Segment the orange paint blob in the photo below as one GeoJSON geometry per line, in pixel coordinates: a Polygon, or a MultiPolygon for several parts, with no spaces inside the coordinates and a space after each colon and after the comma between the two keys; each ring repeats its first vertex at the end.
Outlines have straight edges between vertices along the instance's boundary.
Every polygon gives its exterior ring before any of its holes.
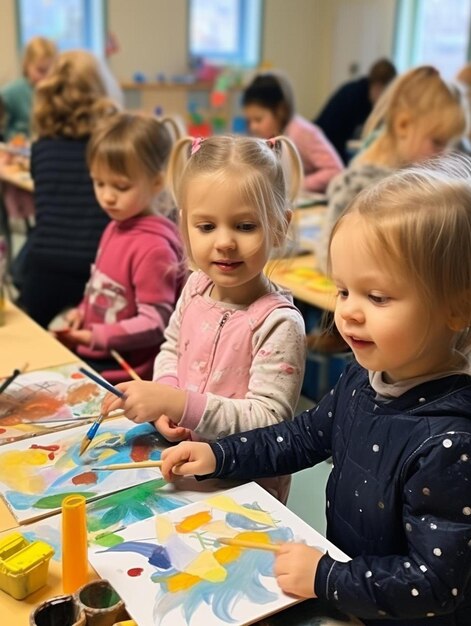
{"type": "Polygon", "coordinates": [[[72,479],[73,484],[77,485],[81,485],[96,484],[97,482],[97,473],[90,471],[74,476],[72,479]]]}
{"type": "Polygon", "coordinates": [[[183,519],[180,523],[175,525],[175,528],[178,533],[189,533],[206,524],[212,520],[212,514],[208,511],[204,511],[189,516],[183,519]]]}

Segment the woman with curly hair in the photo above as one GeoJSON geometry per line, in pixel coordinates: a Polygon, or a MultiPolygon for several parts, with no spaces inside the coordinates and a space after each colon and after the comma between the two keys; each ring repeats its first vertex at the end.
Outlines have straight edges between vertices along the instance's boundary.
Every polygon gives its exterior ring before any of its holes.
{"type": "Polygon", "coordinates": [[[109,97],[116,84],[104,65],[92,54],[82,50],[62,52],[48,75],[37,88],[33,108],[33,128],[36,139],[32,144],[31,171],[35,186],[36,224],[28,239],[23,261],[19,303],[35,321],[46,327],[55,316],[63,310],[76,305],[80,302],[101,235],[109,219],[97,203],[86,162],[86,149],[89,137],[97,122],[104,117],[115,113],[119,106],[109,97]]]}

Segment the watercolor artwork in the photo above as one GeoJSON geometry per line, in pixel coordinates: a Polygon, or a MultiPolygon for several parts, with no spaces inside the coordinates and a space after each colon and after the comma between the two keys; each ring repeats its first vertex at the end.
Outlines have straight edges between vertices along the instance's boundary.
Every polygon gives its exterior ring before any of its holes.
{"type": "Polygon", "coordinates": [[[99,412],[105,391],[79,371],[80,364],[76,363],[20,374],[0,396],[0,444],[7,443],[56,430],[66,421],[74,420],[83,415],[93,415],[99,412]]]}
{"type": "Polygon", "coordinates": [[[346,562],[349,558],[257,484],[248,483],[151,519],[133,524],[120,533],[122,541],[106,549],[93,546],[89,548],[89,560],[100,576],[109,580],[125,602],[128,612],[140,626],[171,626],[178,624],[189,626],[238,625],[249,624],[300,601],[282,593],[277,584],[273,573],[274,553],[266,550],[247,549],[220,543],[219,538],[230,538],[248,540],[269,544],[296,540],[328,550],[333,557],[346,562]]]}
{"type": "Polygon", "coordinates": [[[148,460],[160,460],[162,446],[153,425],[147,424],[136,425],[125,418],[104,421],[86,452],[80,457],[79,452],[81,441],[89,428],[89,424],[5,445],[0,448],[0,494],[20,524],[60,511],[62,499],[69,494],[80,493],[90,500],[160,477],[162,473],[156,468],[142,468],[123,471],[99,471],[98,467],[116,463],[125,463],[148,460]]]}
{"type": "MultiPolygon", "coordinates": [[[[123,542],[123,538],[120,533],[129,525],[181,507],[208,497],[208,491],[216,492],[213,486],[208,490],[209,481],[199,482],[192,478],[188,478],[174,483],[168,483],[162,478],[157,478],[128,488],[88,503],[86,507],[88,542],[90,546],[109,547],[123,542]]],[[[61,561],[61,515],[59,514],[29,524],[20,531],[29,541],[43,540],[54,548],[55,552],[52,560],[61,561]]]]}

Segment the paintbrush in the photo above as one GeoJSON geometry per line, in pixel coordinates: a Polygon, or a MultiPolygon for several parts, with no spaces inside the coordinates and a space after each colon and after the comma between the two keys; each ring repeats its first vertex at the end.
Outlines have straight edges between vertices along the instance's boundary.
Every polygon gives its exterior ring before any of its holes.
{"type": "Polygon", "coordinates": [[[101,414],[93,423],[80,444],[79,455],[80,457],[84,453],[89,446],[91,442],[95,436],[98,429],[100,425],[105,418],[107,414],[101,414]]]}
{"type": "Polygon", "coordinates": [[[119,364],[129,375],[129,376],[135,380],[143,380],[139,375],[129,364],[116,350],[110,350],[111,354],[119,364]]]}
{"type": "Polygon", "coordinates": [[[102,471],[121,470],[128,469],[151,468],[160,468],[163,463],[161,460],[154,461],[150,460],[151,461],[132,462],[128,463],[112,464],[106,466],[100,467],[92,467],[91,469],[95,471],[102,471]]]}
{"type": "Polygon", "coordinates": [[[0,394],[4,392],[15,379],[17,376],[21,374],[21,369],[17,368],[16,368],[10,376],[6,378],[0,386],[0,394]]]}
{"type": "Polygon", "coordinates": [[[217,541],[222,544],[232,546],[245,548],[252,549],[256,549],[274,552],[279,552],[280,548],[280,544],[273,544],[234,538],[218,538],[217,541]]]}
{"type": "MultiPolygon", "coordinates": [[[[81,456],[86,450],[95,436],[98,429],[101,423],[105,418],[107,414],[100,414],[84,437],[80,445],[79,456],[81,456]]],[[[78,370],[84,374],[92,380],[121,399],[124,398],[124,393],[117,389],[109,383],[92,372],[84,368],[80,367],[78,370]]]]}

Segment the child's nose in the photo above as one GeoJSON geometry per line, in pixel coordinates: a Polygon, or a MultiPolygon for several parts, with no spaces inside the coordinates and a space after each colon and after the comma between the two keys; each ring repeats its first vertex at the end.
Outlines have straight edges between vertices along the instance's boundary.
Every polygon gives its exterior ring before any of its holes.
{"type": "Polygon", "coordinates": [[[104,191],[104,196],[105,202],[110,203],[111,203],[115,202],[116,198],[116,194],[114,192],[111,188],[105,188],[104,191]]]}
{"type": "Polygon", "coordinates": [[[220,230],[217,237],[216,243],[216,247],[223,249],[231,249],[235,248],[235,242],[234,238],[232,234],[229,230],[220,230]]]}
{"type": "Polygon", "coordinates": [[[345,300],[340,301],[337,305],[341,316],[345,321],[354,321],[358,323],[363,322],[365,318],[363,310],[358,300],[352,296],[348,296],[345,300]]]}

